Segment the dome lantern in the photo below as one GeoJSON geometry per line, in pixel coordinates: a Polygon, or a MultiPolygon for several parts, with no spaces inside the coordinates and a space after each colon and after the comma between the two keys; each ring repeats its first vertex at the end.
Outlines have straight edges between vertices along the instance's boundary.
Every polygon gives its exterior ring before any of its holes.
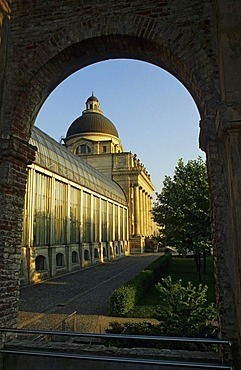
{"type": "Polygon", "coordinates": [[[119,140],[118,132],[115,126],[108,118],[104,116],[100,108],[100,104],[99,100],[95,97],[93,93],[87,100],[85,104],[86,104],[86,109],[83,111],[81,116],[76,119],[70,126],[66,134],[65,143],[72,137],[77,137],[77,136],[81,137],[90,135],[95,134],[107,135],[108,136],[119,140]]]}
{"type": "Polygon", "coordinates": [[[82,112],[83,114],[91,112],[95,112],[100,114],[104,114],[103,113],[100,109],[100,104],[99,100],[95,97],[93,91],[92,94],[87,100],[85,104],[86,104],[86,109],[82,112]]]}

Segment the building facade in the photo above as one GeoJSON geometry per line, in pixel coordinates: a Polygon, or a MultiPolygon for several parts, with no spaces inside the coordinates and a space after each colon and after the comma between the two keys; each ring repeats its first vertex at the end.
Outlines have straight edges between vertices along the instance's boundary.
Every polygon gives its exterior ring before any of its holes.
{"type": "Polygon", "coordinates": [[[35,162],[28,166],[28,177],[25,201],[22,246],[22,254],[21,277],[22,282],[37,282],[44,279],[133,253],[142,253],[145,245],[145,238],[153,235],[153,224],[151,216],[153,186],[150,177],[144,167],[133,154],[124,152],[115,126],[102,113],[99,108],[99,101],[92,95],[86,102],[86,109],[81,117],[69,127],[65,141],[65,145],[61,145],[34,126],[31,138],[31,144],[37,148],[35,162]]]}
{"type": "Polygon", "coordinates": [[[2,327],[16,327],[19,303],[19,283],[20,249],[22,234],[22,219],[27,173],[26,168],[34,160],[35,150],[29,143],[33,125],[39,110],[52,91],[74,72],[94,63],[115,58],[131,58],[151,63],[158,68],[163,68],[177,78],[187,89],[193,98],[200,114],[200,147],[206,154],[210,189],[212,232],[214,251],[218,316],[220,338],[236,339],[237,343],[236,368],[240,369],[241,357],[241,201],[240,193],[241,175],[240,167],[241,159],[240,143],[241,139],[241,51],[240,46],[241,24],[240,20],[241,4],[239,0],[222,0],[182,1],[178,0],[117,2],[113,0],[93,1],[84,7],[79,0],[70,0],[56,4],[56,0],[15,1],[9,0],[0,0],[0,155],[0,226],[0,247],[1,265],[0,274],[1,290],[0,303],[2,327]]]}
{"type": "Polygon", "coordinates": [[[28,166],[28,178],[25,199],[22,245],[22,254],[21,277],[22,282],[34,282],[102,262],[129,254],[128,207],[125,195],[119,186],[83,161],[63,146],[35,127],[31,139],[31,144],[37,147],[36,157],[34,163],[28,166]]]}
{"type": "Polygon", "coordinates": [[[65,145],[72,152],[76,154],[99,171],[118,184],[124,192],[127,200],[129,212],[129,223],[130,249],[131,253],[141,253],[144,249],[146,239],[156,234],[156,228],[152,218],[152,199],[154,188],[149,174],[144,166],[134,153],[124,151],[116,128],[112,122],[104,116],[100,108],[100,102],[93,94],[86,100],[86,108],[82,113],[70,126],[67,132],[65,140],[65,145]]]}

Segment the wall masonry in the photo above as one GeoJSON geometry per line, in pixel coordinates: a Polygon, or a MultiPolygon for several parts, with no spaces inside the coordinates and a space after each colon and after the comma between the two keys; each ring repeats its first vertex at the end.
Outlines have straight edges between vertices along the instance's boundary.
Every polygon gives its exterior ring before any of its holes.
{"type": "Polygon", "coordinates": [[[27,144],[38,112],[43,103],[58,84],[75,71],[92,63],[110,58],[132,58],[147,61],[167,70],[180,80],[193,96],[200,113],[200,145],[207,155],[212,211],[213,234],[218,293],[218,302],[221,336],[240,339],[241,331],[240,253],[241,247],[241,208],[239,191],[241,182],[241,172],[238,165],[241,160],[240,142],[241,104],[240,64],[241,60],[241,27],[240,23],[241,5],[238,0],[164,0],[160,1],[94,0],[90,3],[83,0],[48,1],[36,0],[0,0],[0,179],[1,185],[0,202],[0,256],[1,272],[0,325],[5,326],[15,325],[18,301],[21,228],[23,201],[26,178],[26,165],[34,159],[34,149],[27,144]]]}

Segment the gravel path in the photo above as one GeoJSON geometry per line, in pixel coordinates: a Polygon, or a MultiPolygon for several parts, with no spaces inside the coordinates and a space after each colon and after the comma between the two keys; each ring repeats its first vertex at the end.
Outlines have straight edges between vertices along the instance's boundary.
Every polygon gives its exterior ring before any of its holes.
{"type": "Polygon", "coordinates": [[[20,294],[20,311],[25,312],[56,314],[69,314],[76,310],[78,315],[108,315],[109,311],[109,302],[110,296],[114,289],[131,279],[152,262],[160,256],[160,254],[151,254],[149,253],[136,256],[130,256],[102,264],[98,265],[56,278],[50,280],[39,284],[22,287],[20,294]]]}

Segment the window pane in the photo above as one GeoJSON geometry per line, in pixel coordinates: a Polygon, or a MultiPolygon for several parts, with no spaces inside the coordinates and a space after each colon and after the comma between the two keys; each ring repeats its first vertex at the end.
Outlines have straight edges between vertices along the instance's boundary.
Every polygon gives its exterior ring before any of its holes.
{"type": "Polygon", "coordinates": [[[46,264],[46,258],[44,256],[40,255],[41,256],[37,256],[35,260],[35,267],[36,271],[43,271],[47,269],[46,264]]]}
{"type": "Polygon", "coordinates": [[[83,192],[83,242],[90,242],[91,240],[91,196],[89,193],[83,192]]]}
{"type": "Polygon", "coordinates": [[[58,253],[56,256],[56,267],[63,267],[64,265],[64,257],[62,253],[58,253]]]}
{"type": "Polygon", "coordinates": [[[98,242],[99,240],[99,219],[100,215],[99,202],[100,201],[99,198],[94,196],[93,199],[93,240],[94,242],[98,242]]]}
{"type": "Polygon", "coordinates": [[[116,205],[114,206],[115,212],[115,240],[118,240],[119,239],[118,230],[118,206],[116,205]]]}
{"type": "Polygon", "coordinates": [[[120,225],[120,240],[123,240],[123,209],[124,208],[120,207],[120,221],[119,219],[120,225]]]}
{"type": "Polygon", "coordinates": [[[33,231],[34,245],[38,246],[39,245],[50,245],[50,224],[51,216],[50,207],[51,185],[51,178],[43,174],[36,172],[35,177],[35,193],[34,216],[34,222],[33,231]]]}
{"type": "Polygon", "coordinates": [[[67,240],[67,208],[66,210],[67,204],[67,185],[61,182],[56,180],[55,185],[55,239],[55,244],[65,244],[67,240]]]}
{"type": "Polygon", "coordinates": [[[125,209],[123,210],[124,214],[123,216],[124,218],[124,223],[123,236],[123,240],[127,240],[127,228],[128,222],[127,215],[128,217],[127,209],[125,209]]]}
{"type": "Polygon", "coordinates": [[[80,190],[75,188],[71,186],[70,191],[70,243],[79,243],[80,239],[80,190]]]}
{"type": "Polygon", "coordinates": [[[107,201],[103,200],[101,200],[102,208],[101,206],[102,210],[102,241],[105,242],[107,241],[107,201]]]}
{"type": "Polygon", "coordinates": [[[108,214],[109,222],[109,241],[113,241],[113,204],[111,203],[109,203],[109,210],[108,214]]]}
{"type": "Polygon", "coordinates": [[[73,251],[72,254],[72,262],[73,264],[78,263],[78,255],[76,251],[73,251]]]}
{"type": "Polygon", "coordinates": [[[31,170],[28,170],[28,178],[26,186],[25,196],[24,203],[24,215],[23,224],[22,241],[22,245],[24,246],[28,245],[28,234],[30,229],[29,220],[30,215],[29,214],[30,209],[29,205],[31,200],[30,197],[30,180],[31,182],[30,178],[31,170]]]}

